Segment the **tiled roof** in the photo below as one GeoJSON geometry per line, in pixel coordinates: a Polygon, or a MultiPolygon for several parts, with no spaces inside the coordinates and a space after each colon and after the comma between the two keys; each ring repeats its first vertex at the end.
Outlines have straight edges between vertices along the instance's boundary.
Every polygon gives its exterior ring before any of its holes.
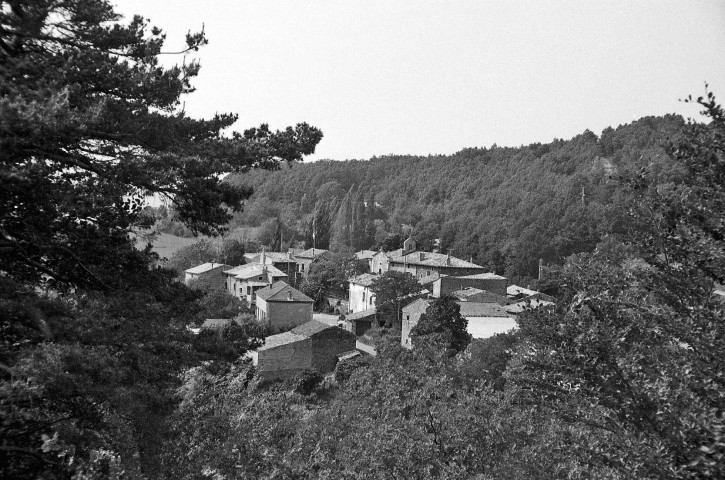
{"type": "MultiPolygon", "coordinates": [[[[265,256],[265,263],[268,264],[275,263],[294,262],[294,257],[291,253],[277,252],[264,252],[265,256]]],[[[261,254],[263,252],[258,252],[256,253],[245,253],[244,258],[250,263],[259,263],[261,254]]]]}
{"type": "Polygon", "coordinates": [[[260,347],[257,351],[262,351],[267,350],[284,345],[290,344],[306,340],[306,337],[290,332],[286,332],[270,336],[265,338],[265,342],[264,346],[260,347]]]}
{"type": "Polygon", "coordinates": [[[476,274],[457,277],[457,278],[472,279],[501,279],[505,280],[507,278],[493,273],[488,272],[486,273],[482,273],[476,274]]]}
{"type": "Polygon", "coordinates": [[[263,268],[265,268],[266,266],[267,274],[275,278],[288,276],[283,272],[275,267],[270,265],[264,265],[258,264],[248,264],[235,267],[231,269],[223,272],[228,275],[233,275],[237,278],[243,279],[263,275],[263,268]]]}
{"type": "Polygon", "coordinates": [[[284,301],[307,302],[312,303],[313,300],[301,292],[295,289],[283,281],[278,281],[271,285],[256,292],[257,298],[267,301],[284,301]]]}
{"type": "Polygon", "coordinates": [[[333,328],[339,328],[339,327],[331,325],[314,320],[313,320],[298,326],[291,330],[292,333],[305,337],[309,337],[313,335],[321,332],[328,329],[333,328]]]}
{"type": "Polygon", "coordinates": [[[507,296],[517,296],[521,295],[524,296],[529,296],[538,294],[539,292],[529,289],[515,285],[511,285],[507,287],[507,296]]]}
{"type": "Polygon", "coordinates": [[[229,267],[229,265],[218,263],[208,262],[185,270],[186,273],[195,274],[201,274],[220,267],[229,267]]]}
{"type": "Polygon", "coordinates": [[[482,293],[491,293],[484,290],[472,287],[467,287],[453,292],[452,291],[451,295],[456,297],[465,298],[473,296],[482,293]]]}
{"type": "Polygon", "coordinates": [[[356,258],[359,259],[369,259],[373,257],[377,252],[370,250],[362,250],[360,251],[355,253],[356,258]]]}
{"type": "Polygon", "coordinates": [[[464,317],[509,317],[509,315],[502,307],[497,304],[493,303],[457,302],[460,307],[460,314],[464,317]]]}
{"type": "Polygon", "coordinates": [[[328,250],[322,249],[311,248],[295,254],[295,257],[306,258],[312,258],[312,259],[316,258],[325,253],[329,251],[328,250]]]}
{"type": "Polygon", "coordinates": [[[373,308],[345,315],[345,319],[348,321],[353,321],[370,317],[376,315],[376,308],[373,308]]]}
{"type": "Polygon", "coordinates": [[[446,254],[416,251],[405,255],[400,254],[394,256],[388,255],[391,262],[403,264],[439,267],[464,268],[485,268],[481,266],[446,254]]]}
{"type": "Polygon", "coordinates": [[[377,274],[368,273],[364,273],[354,277],[349,280],[351,284],[352,283],[359,285],[366,286],[370,286],[378,276],[377,274]]]}

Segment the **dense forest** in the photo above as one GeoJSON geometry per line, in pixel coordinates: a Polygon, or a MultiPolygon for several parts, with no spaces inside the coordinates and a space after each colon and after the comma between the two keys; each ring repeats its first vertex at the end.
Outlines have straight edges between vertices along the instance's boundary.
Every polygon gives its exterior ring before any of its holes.
{"type": "Polygon", "coordinates": [[[423,249],[432,249],[437,238],[443,251],[488,267],[493,271],[514,278],[535,277],[539,259],[558,265],[570,254],[592,250],[607,234],[624,234],[630,227],[626,206],[633,196],[627,181],[645,167],[656,183],[676,182],[680,175],[666,152],[669,142],[675,141],[684,124],[682,117],[669,115],[664,117],[646,117],[630,124],[604,130],[599,138],[589,130],[571,139],[511,148],[468,148],[450,156],[383,156],[364,161],[320,161],[310,164],[297,164],[274,171],[256,170],[244,175],[229,177],[228,182],[255,190],[242,211],[236,215],[229,226],[251,225],[284,231],[284,238],[303,240],[311,247],[314,229],[316,247],[357,250],[380,245],[386,237],[396,234],[413,234],[423,249]]]}
{"type": "MultiPolygon", "coordinates": [[[[200,65],[159,66],[166,35],[143,18],[122,19],[107,0],[0,1],[0,479],[187,479],[448,478],[692,479],[725,477],[725,126],[725,113],[711,92],[691,101],[700,105],[707,122],[683,122],[679,117],[647,118],[625,126],[546,145],[466,150],[450,157],[373,159],[365,162],[323,162],[277,170],[314,152],[323,132],[305,123],[274,132],[266,125],[226,135],[237,115],[223,113],[205,121],[187,117],[180,99],[191,90],[200,65]],[[457,304],[450,298],[436,299],[412,333],[414,350],[404,350],[395,331],[374,331],[377,354],[338,363],[331,378],[310,369],[283,383],[262,383],[246,353],[262,345],[268,333],[237,298],[181,283],[150,248],[138,249],[135,238],[157,220],[143,208],[146,197],[166,195],[179,225],[213,236],[237,225],[259,225],[272,239],[324,242],[341,250],[375,244],[409,231],[428,244],[441,237],[442,249],[521,276],[530,276],[539,256],[552,263],[547,280],[556,305],[521,314],[518,332],[471,341],[457,304]],[[195,335],[189,325],[212,315],[245,319],[242,323],[195,335]]],[[[233,263],[243,258],[244,244],[226,238],[193,246],[180,261],[197,262],[199,252],[233,263]]],[[[189,32],[184,53],[204,47],[206,36],[189,32]]]]}

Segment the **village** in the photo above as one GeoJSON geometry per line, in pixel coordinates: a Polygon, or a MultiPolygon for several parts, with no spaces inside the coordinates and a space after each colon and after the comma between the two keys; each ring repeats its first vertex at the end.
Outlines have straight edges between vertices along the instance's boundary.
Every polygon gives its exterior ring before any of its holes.
{"type": "MultiPolygon", "coordinates": [[[[254,313],[256,321],[282,332],[266,337],[263,346],[247,353],[263,380],[282,380],[290,378],[312,368],[322,374],[329,374],[341,360],[364,355],[376,355],[374,342],[368,333],[381,324],[376,303],[375,282],[388,272],[407,274],[419,284],[418,290],[398,298],[397,316],[389,327],[399,338],[400,345],[407,349],[415,348],[411,333],[432,302],[445,296],[453,297],[467,323],[467,331],[473,339],[483,339],[517,329],[517,316],[526,310],[554,306],[553,298],[543,293],[510,283],[506,277],[489,272],[482,266],[447,254],[418,250],[415,239],[407,238],[401,248],[389,252],[366,250],[355,252],[355,259],[366,262],[368,271],[348,278],[347,295],[324,296],[323,303],[336,314],[314,312],[314,299],[296,288],[308,275],[313,264],[332,253],[324,249],[292,249],[287,252],[262,252],[245,254],[246,264],[238,266],[209,262],[187,269],[183,274],[186,284],[202,278],[223,287],[227,293],[246,302],[254,313]]],[[[218,329],[236,320],[230,319],[208,319],[193,332],[218,329]]]]}

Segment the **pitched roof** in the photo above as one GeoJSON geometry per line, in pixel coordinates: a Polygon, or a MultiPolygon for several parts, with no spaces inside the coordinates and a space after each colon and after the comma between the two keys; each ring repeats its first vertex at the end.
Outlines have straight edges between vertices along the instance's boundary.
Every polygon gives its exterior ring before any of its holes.
{"type": "Polygon", "coordinates": [[[462,298],[466,298],[482,293],[491,293],[485,290],[472,287],[465,287],[465,288],[452,292],[451,291],[451,295],[457,297],[462,298]]]}
{"type": "Polygon", "coordinates": [[[356,258],[359,259],[369,259],[373,257],[377,252],[370,250],[362,250],[360,251],[355,253],[356,258]]]}
{"type": "Polygon", "coordinates": [[[256,350],[261,351],[267,350],[284,345],[306,340],[306,337],[290,332],[285,332],[279,334],[273,335],[265,338],[265,344],[261,347],[256,350]]]}
{"type": "Polygon", "coordinates": [[[292,333],[305,337],[309,337],[313,335],[321,332],[328,329],[335,328],[339,328],[339,327],[331,325],[314,320],[313,320],[298,326],[291,330],[292,333]]]}
{"type": "Polygon", "coordinates": [[[388,254],[390,262],[401,263],[412,265],[416,265],[438,267],[465,268],[485,268],[481,266],[446,254],[427,252],[416,251],[405,255],[400,254],[392,256],[388,254]]]}
{"type": "Polygon", "coordinates": [[[509,315],[502,307],[495,303],[485,303],[463,302],[457,302],[460,307],[460,314],[464,317],[509,317],[509,315]]]}
{"type": "MultiPolygon", "coordinates": [[[[292,262],[295,262],[294,257],[292,253],[276,252],[265,252],[265,264],[292,262]]],[[[245,253],[244,258],[250,263],[260,263],[260,257],[262,252],[258,252],[256,253],[245,253]]]]}
{"type": "Polygon", "coordinates": [[[506,280],[506,277],[501,276],[490,272],[485,272],[487,273],[482,273],[476,274],[457,277],[457,278],[472,279],[501,279],[506,280]]]}
{"type": "Polygon", "coordinates": [[[201,274],[220,267],[228,267],[230,266],[225,264],[219,263],[207,262],[185,270],[186,273],[193,274],[201,274]]]}
{"type": "Polygon", "coordinates": [[[263,271],[266,267],[267,274],[273,277],[286,277],[287,275],[282,271],[271,265],[264,265],[258,264],[247,264],[235,267],[232,269],[224,271],[225,274],[234,276],[237,278],[243,279],[263,275],[263,271]]]}
{"type": "Polygon", "coordinates": [[[364,310],[346,315],[345,318],[346,321],[353,321],[367,318],[376,315],[376,308],[372,308],[370,309],[364,310]]]}
{"type": "Polygon", "coordinates": [[[369,273],[364,273],[356,276],[350,279],[349,282],[359,285],[366,286],[370,286],[380,275],[369,273]]]}
{"type": "Polygon", "coordinates": [[[511,285],[507,287],[507,295],[510,296],[519,296],[517,295],[529,296],[538,294],[539,292],[529,289],[515,285],[511,285]]]}
{"type": "Polygon", "coordinates": [[[313,300],[301,292],[295,289],[283,281],[278,281],[271,285],[256,292],[257,298],[267,301],[283,301],[306,302],[312,303],[313,300]]]}
{"type": "Polygon", "coordinates": [[[318,257],[328,252],[328,250],[322,249],[311,248],[295,254],[295,257],[304,258],[309,258],[313,259],[318,257]]]}

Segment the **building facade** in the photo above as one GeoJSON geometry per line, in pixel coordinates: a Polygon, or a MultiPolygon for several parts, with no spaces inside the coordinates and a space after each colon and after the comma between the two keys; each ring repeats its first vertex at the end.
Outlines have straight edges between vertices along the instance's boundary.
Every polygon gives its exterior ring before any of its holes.
{"type": "Polygon", "coordinates": [[[314,369],[324,374],[334,369],[338,358],[341,354],[355,350],[356,340],[355,335],[340,328],[315,321],[310,321],[287,332],[267,337],[264,345],[250,355],[259,375],[263,380],[284,379],[292,378],[300,372],[306,369],[314,369]]]}
{"type": "Polygon", "coordinates": [[[212,282],[217,283],[220,285],[224,283],[224,270],[231,269],[230,265],[218,263],[208,262],[185,270],[185,276],[184,280],[186,284],[188,284],[193,281],[203,278],[208,279],[212,282]]]}
{"type": "Polygon", "coordinates": [[[268,322],[275,327],[296,326],[312,321],[313,315],[313,300],[283,281],[279,281],[256,292],[255,315],[258,321],[268,322]]]}
{"type": "Polygon", "coordinates": [[[349,313],[355,313],[370,309],[375,307],[375,294],[370,288],[374,280],[378,278],[378,275],[369,273],[365,273],[352,278],[349,282],[349,305],[348,303],[349,313]]]}

